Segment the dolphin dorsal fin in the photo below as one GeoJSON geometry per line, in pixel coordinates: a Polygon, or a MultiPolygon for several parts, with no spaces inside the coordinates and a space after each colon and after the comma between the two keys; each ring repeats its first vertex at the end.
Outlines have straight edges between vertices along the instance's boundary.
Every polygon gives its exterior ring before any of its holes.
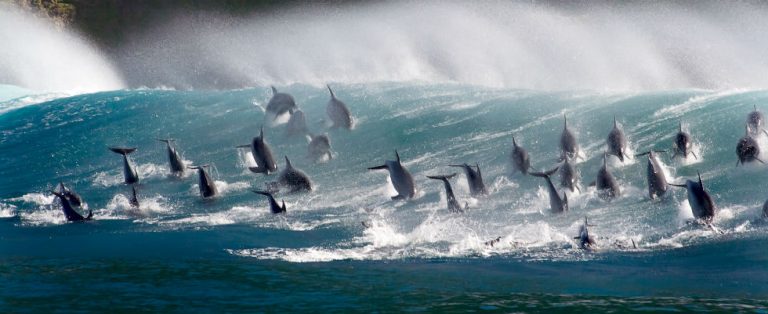
{"type": "Polygon", "coordinates": [[[260,128],[259,138],[263,141],[264,139],[263,124],[260,128]]]}
{"type": "Polygon", "coordinates": [[[335,99],[335,96],[329,84],[326,85],[330,93],[332,99],[335,99]]]}
{"type": "Polygon", "coordinates": [[[753,107],[754,111],[758,111],[756,107],[756,104],[753,104],[753,107]]]}
{"type": "Polygon", "coordinates": [[[682,125],[682,121],[679,121],[679,132],[683,132],[682,125]]]}
{"type": "Polygon", "coordinates": [[[607,152],[604,152],[603,165],[604,168],[607,168],[607,152]]]}
{"type": "Polygon", "coordinates": [[[395,150],[396,160],[399,163],[401,163],[401,159],[397,150],[395,150]]]}
{"type": "Polygon", "coordinates": [[[703,188],[703,184],[700,173],[697,169],[697,173],[700,186],[703,188]]]}
{"type": "Polygon", "coordinates": [[[516,142],[514,135],[512,138],[513,142],[513,144],[515,147],[519,147],[518,146],[516,142]]]}
{"type": "Polygon", "coordinates": [[[564,120],[564,129],[567,128],[567,117],[565,113],[563,114],[564,120]]]}
{"type": "Polygon", "coordinates": [[[617,128],[617,122],[615,114],[613,117],[613,123],[615,128],[617,128]]]}
{"type": "Polygon", "coordinates": [[[271,89],[273,93],[273,95],[278,93],[277,89],[273,86],[271,86],[271,89]]]}
{"type": "Polygon", "coordinates": [[[286,167],[288,168],[292,168],[292,165],[288,157],[286,155],[285,157],[286,163],[286,167]]]}
{"type": "Polygon", "coordinates": [[[284,212],[287,211],[286,205],[284,201],[285,200],[281,200],[282,204],[282,209],[284,212]]]}

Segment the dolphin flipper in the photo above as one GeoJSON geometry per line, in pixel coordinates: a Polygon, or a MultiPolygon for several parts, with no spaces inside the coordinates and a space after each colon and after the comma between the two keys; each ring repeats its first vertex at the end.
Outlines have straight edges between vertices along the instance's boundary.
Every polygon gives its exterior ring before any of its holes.
{"type": "Polygon", "coordinates": [[[694,158],[698,160],[698,158],[696,154],[694,153],[696,152],[691,151],[691,153],[694,157],[694,158]]]}
{"type": "Polygon", "coordinates": [[[369,167],[368,170],[375,170],[388,169],[387,165],[380,165],[382,166],[369,167]]]}

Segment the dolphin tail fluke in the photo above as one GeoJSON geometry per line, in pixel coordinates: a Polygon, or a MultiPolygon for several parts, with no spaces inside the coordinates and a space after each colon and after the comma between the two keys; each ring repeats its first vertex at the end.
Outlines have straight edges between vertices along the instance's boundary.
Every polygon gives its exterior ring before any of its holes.
{"type": "Polygon", "coordinates": [[[532,172],[528,174],[530,174],[537,177],[548,177],[554,174],[559,168],[559,166],[544,172],[532,172]]]}
{"type": "Polygon", "coordinates": [[[124,155],[130,154],[134,152],[138,148],[133,148],[115,147],[109,147],[110,150],[116,153],[124,155]]]}
{"type": "Polygon", "coordinates": [[[272,197],[272,193],[271,193],[267,191],[256,190],[252,190],[253,193],[260,194],[266,196],[272,197]]]}
{"type": "Polygon", "coordinates": [[[456,176],[457,173],[452,173],[454,174],[446,175],[430,176],[426,176],[431,179],[447,181],[447,180],[452,178],[456,176]]]}
{"type": "Polygon", "coordinates": [[[380,165],[382,166],[369,167],[368,170],[375,170],[388,169],[387,165],[380,165]]]}
{"type": "Polygon", "coordinates": [[[169,139],[163,139],[157,138],[156,140],[167,144],[171,144],[170,143],[175,141],[175,139],[167,138],[169,139]]]}
{"type": "Polygon", "coordinates": [[[326,85],[330,93],[331,98],[334,99],[335,99],[335,96],[329,84],[326,85]]]}

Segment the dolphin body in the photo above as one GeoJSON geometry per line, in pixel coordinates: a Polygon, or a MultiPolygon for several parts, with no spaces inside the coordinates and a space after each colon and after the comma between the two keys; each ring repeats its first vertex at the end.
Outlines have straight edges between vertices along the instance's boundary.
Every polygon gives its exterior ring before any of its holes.
{"type": "Polygon", "coordinates": [[[321,134],[319,135],[311,135],[311,140],[308,145],[308,156],[312,159],[316,161],[320,160],[323,156],[328,156],[328,160],[333,158],[331,151],[331,143],[330,139],[327,134],[321,134]]]}
{"type": "Polygon", "coordinates": [[[568,188],[572,193],[577,189],[579,189],[578,184],[579,178],[579,174],[572,163],[566,158],[563,162],[559,169],[561,187],[568,188]]]}
{"type": "Polygon", "coordinates": [[[133,166],[133,164],[127,156],[137,150],[134,148],[110,147],[109,148],[110,150],[123,156],[124,180],[125,184],[133,184],[139,182],[139,177],[137,172],[133,166]]]}
{"type": "Polygon", "coordinates": [[[683,187],[687,189],[687,198],[693,214],[696,219],[701,219],[709,223],[711,223],[714,218],[716,211],[716,207],[712,198],[708,192],[704,188],[700,173],[698,173],[698,182],[687,180],[685,184],[669,184],[676,187],[683,187]]]}
{"type": "Polygon", "coordinates": [[[762,209],[763,213],[763,218],[768,218],[768,200],[766,200],[766,201],[763,205],[762,209]]]}
{"type": "Polygon", "coordinates": [[[449,179],[450,179],[456,176],[456,173],[449,175],[427,176],[429,179],[440,180],[444,183],[444,185],[447,197],[447,205],[449,212],[460,213],[464,211],[456,199],[453,192],[449,179]]]}
{"type": "Polygon", "coordinates": [[[174,146],[171,143],[176,141],[173,139],[157,139],[158,141],[166,143],[167,148],[167,152],[169,160],[169,163],[171,174],[178,176],[183,176],[185,172],[185,166],[182,160],[174,146]]]}
{"type": "Polygon", "coordinates": [[[683,155],[683,158],[687,158],[688,154],[692,154],[697,160],[698,158],[695,153],[691,150],[692,144],[691,136],[682,129],[682,124],[680,121],[678,133],[676,134],[674,143],[675,150],[673,158],[679,155],[683,155]]]}
{"type": "Polygon", "coordinates": [[[64,182],[60,182],[59,185],[59,190],[58,192],[64,196],[69,202],[71,206],[76,207],[81,207],[83,203],[82,197],[71,189],[66,187],[63,183],[64,182]]]}
{"type": "Polygon", "coordinates": [[[410,199],[414,197],[416,193],[414,179],[407,169],[403,167],[400,157],[396,149],[395,151],[396,157],[396,161],[387,160],[384,165],[367,168],[371,170],[387,169],[393,185],[398,193],[398,195],[392,197],[393,200],[402,199],[410,199]]]}
{"type": "Polygon", "coordinates": [[[458,165],[448,165],[451,167],[459,167],[464,170],[468,185],[470,190],[470,194],[474,197],[488,195],[488,192],[483,181],[482,174],[479,165],[471,166],[466,163],[458,165]]]}
{"type": "Polygon", "coordinates": [[[129,200],[130,205],[135,208],[139,208],[140,206],[135,185],[132,185],[132,195],[129,200]]]}
{"type": "Polygon", "coordinates": [[[326,112],[332,123],[332,128],[337,128],[352,129],[353,125],[353,120],[350,111],[345,103],[337,99],[329,85],[327,85],[331,98],[328,103],[326,108],[326,112]]]}
{"type": "Polygon", "coordinates": [[[301,110],[295,110],[292,114],[289,120],[286,125],[285,131],[285,135],[289,137],[299,135],[303,135],[309,133],[304,112],[301,110]]]}
{"type": "Polygon", "coordinates": [[[747,130],[747,134],[757,137],[761,131],[765,133],[764,124],[764,119],[763,115],[756,107],[754,104],[754,110],[748,114],[746,122],[747,130]]]}
{"type": "Polygon", "coordinates": [[[579,236],[573,238],[579,241],[579,245],[581,249],[588,250],[593,250],[596,246],[596,242],[594,238],[590,235],[588,227],[593,226],[588,224],[587,216],[584,218],[584,224],[580,226],[579,236]]]}
{"type": "Polygon", "coordinates": [[[292,113],[298,109],[294,99],[290,94],[277,92],[279,91],[273,86],[271,87],[273,94],[272,98],[270,99],[266,108],[266,112],[273,114],[276,117],[283,114],[287,112],[292,113]]]}
{"type": "Polygon", "coordinates": [[[564,115],[564,125],[560,140],[561,157],[559,158],[562,160],[566,160],[569,158],[577,158],[579,153],[579,146],[577,142],[577,138],[567,125],[567,119],[564,115]]]}
{"type": "Polygon", "coordinates": [[[562,199],[558,193],[558,192],[552,182],[550,176],[556,172],[559,167],[555,168],[545,172],[532,172],[531,175],[544,178],[547,184],[547,188],[549,195],[550,206],[553,213],[563,213],[569,211],[567,196],[564,191],[562,199]]]}
{"type": "Polygon", "coordinates": [[[284,170],[280,173],[276,182],[267,183],[272,186],[271,190],[279,190],[277,186],[283,186],[288,188],[289,192],[306,191],[310,191],[314,188],[312,182],[306,174],[301,170],[293,167],[287,156],[285,156],[286,166],[284,170]]]}
{"type": "Polygon", "coordinates": [[[89,210],[89,213],[87,217],[84,217],[76,211],[75,211],[70,202],[68,197],[63,193],[55,191],[50,192],[55,195],[60,201],[62,208],[62,210],[68,222],[69,221],[80,221],[91,220],[93,215],[92,210],[89,210]]]}
{"type": "Polygon", "coordinates": [[[766,163],[759,158],[760,151],[758,143],[752,135],[750,135],[749,127],[746,128],[745,136],[740,139],[737,144],[736,151],[738,158],[736,166],[738,166],[747,162],[751,162],[756,160],[762,163],[766,163]]]}
{"type": "Polygon", "coordinates": [[[522,147],[517,144],[515,139],[513,136],[513,149],[511,155],[511,159],[514,171],[519,171],[525,175],[527,175],[530,169],[530,159],[527,151],[522,147]]]}
{"type": "Polygon", "coordinates": [[[602,166],[598,172],[596,179],[594,183],[598,191],[598,196],[605,200],[611,200],[616,197],[620,195],[621,191],[618,183],[611,173],[607,167],[607,154],[604,154],[604,162],[602,166]]]}
{"type": "Polygon", "coordinates": [[[278,168],[273,156],[271,148],[265,140],[264,136],[263,127],[261,127],[259,136],[253,138],[251,145],[241,145],[236,147],[241,148],[250,148],[254,159],[257,165],[254,167],[248,167],[249,170],[254,173],[263,173],[268,175],[277,171],[278,168]]]}
{"type": "Polygon", "coordinates": [[[647,177],[649,196],[652,200],[664,196],[668,188],[666,177],[654,151],[650,151],[636,155],[636,157],[648,155],[647,172],[647,177]]]}
{"type": "Polygon", "coordinates": [[[252,192],[266,196],[267,196],[270,204],[270,210],[272,214],[284,214],[288,211],[287,210],[284,200],[282,202],[282,206],[278,205],[278,204],[272,194],[272,193],[264,191],[254,190],[252,192]]]}
{"type": "Polygon", "coordinates": [[[608,150],[608,154],[615,155],[623,162],[626,154],[625,151],[627,146],[627,142],[624,133],[618,126],[615,115],[614,120],[613,127],[608,136],[607,141],[608,150]]]}
{"type": "Polygon", "coordinates": [[[188,166],[188,168],[197,170],[199,178],[199,189],[200,193],[203,198],[209,198],[218,195],[218,191],[214,181],[209,175],[205,168],[209,167],[209,165],[204,165],[200,166],[188,166]]]}

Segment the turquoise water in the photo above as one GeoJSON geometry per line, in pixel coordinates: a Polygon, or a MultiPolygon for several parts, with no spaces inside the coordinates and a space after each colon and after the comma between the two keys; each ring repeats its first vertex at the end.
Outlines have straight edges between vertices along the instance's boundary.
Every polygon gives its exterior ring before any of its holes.
{"type": "MultiPolygon", "coordinates": [[[[318,86],[294,85],[279,88],[294,95],[313,132],[329,132],[335,158],[318,164],[306,157],[307,139],[283,136],[284,124],[267,125],[264,131],[281,168],[283,154],[312,178],[317,188],[312,193],[278,194],[288,204],[287,216],[271,216],[266,199],[249,192],[276,178],[249,173],[249,155],[233,147],[248,143],[264,123],[264,107],[271,94],[268,87],[223,91],[128,90],[78,95],[32,104],[34,97],[0,103],[0,108],[12,107],[0,115],[0,224],[0,310],[40,312],[105,309],[183,311],[193,308],[210,311],[264,310],[455,311],[471,310],[532,311],[645,310],[720,311],[763,310],[767,302],[768,223],[760,216],[768,173],[762,163],[736,167],[735,147],[750,109],[768,102],[766,91],[738,90],[723,91],[691,90],[627,93],[581,91],[551,92],[487,88],[454,84],[376,83],[333,86],[337,96],[348,104],[357,121],[354,131],[328,130],[323,122],[328,91],[318,86]],[[622,197],[612,202],[602,202],[588,185],[597,172],[614,114],[626,132],[632,152],[670,148],[680,120],[692,135],[698,159],[677,160],[661,155],[671,181],[682,182],[700,172],[719,209],[712,228],[688,223],[691,217],[684,190],[673,190],[660,201],[649,201],[645,184],[645,160],[639,157],[623,164],[613,157],[608,164],[622,185],[622,197]],[[578,161],[582,191],[569,195],[571,211],[563,215],[551,215],[543,179],[511,174],[509,159],[512,135],[529,151],[533,168],[546,170],[556,165],[563,113],[578,136],[585,158],[578,161]],[[164,144],[154,141],[159,137],[174,137],[185,160],[195,164],[211,163],[222,196],[204,202],[198,195],[196,174],[170,178],[164,144]],[[470,204],[466,214],[448,213],[442,184],[425,176],[455,172],[446,164],[479,163],[491,196],[472,200],[463,174],[452,181],[458,202],[470,204]],[[392,201],[386,173],[365,170],[393,157],[396,148],[416,180],[418,196],[412,201],[392,201]],[[61,179],[81,194],[94,214],[94,222],[67,223],[47,191],[61,179]],[[126,197],[131,189],[122,184],[121,158],[106,148],[113,145],[138,146],[132,158],[139,168],[141,209],[131,210],[126,197]],[[600,248],[594,252],[581,251],[573,240],[585,215],[589,217],[600,248]],[[498,237],[502,240],[491,248],[483,243],[498,237]]],[[[765,148],[768,138],[759,138],[765,148]]]]}

